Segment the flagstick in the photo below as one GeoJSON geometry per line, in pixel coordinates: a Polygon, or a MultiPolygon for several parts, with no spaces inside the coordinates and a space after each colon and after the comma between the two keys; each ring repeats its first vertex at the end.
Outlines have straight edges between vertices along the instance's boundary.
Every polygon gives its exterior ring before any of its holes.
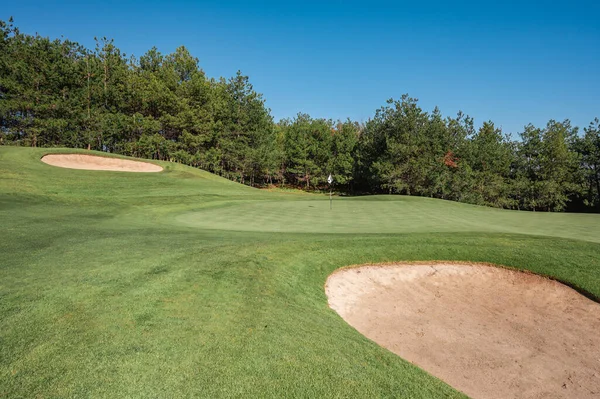
{"type": "Polygon", "coordinates": [[[330,211],[332,208],[332,188],[333,178],[331,174],[329,174],[329,176],[327,180],[329,185],[330,185],[330,211]]]}

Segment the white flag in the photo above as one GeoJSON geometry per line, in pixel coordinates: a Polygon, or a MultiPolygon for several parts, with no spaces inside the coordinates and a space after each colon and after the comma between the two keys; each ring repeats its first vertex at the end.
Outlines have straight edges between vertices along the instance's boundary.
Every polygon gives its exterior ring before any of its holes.
{"type": "Polygon", "coordinates": [[[333,180],[332,175],[330,174],[327,180],[329,184],[332,184],[333,180]]]}

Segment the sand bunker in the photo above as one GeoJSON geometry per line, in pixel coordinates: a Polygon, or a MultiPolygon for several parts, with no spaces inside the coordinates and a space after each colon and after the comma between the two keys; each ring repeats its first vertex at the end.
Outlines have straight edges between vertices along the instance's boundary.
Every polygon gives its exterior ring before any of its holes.
{"type": "Polygon", "coordinates": [[[79,154],[48,154],[41,158],[42,162],[55,166],[73,169],[96,170],[134,172],[159,172],[164,169],[157,165],[149,163],[116,158],[79,154]]]}
{"type": "Polygon", "coordinates": [[[439,264],[427,265],[409,265],[371,266],[343,269],[329,276],[326,287],[330,307],[336,311],[351,325],[367,337],[474,398],[600,398],[600,304],[590,300],[564,285],[535,275],[482,265],[439,264]]]}

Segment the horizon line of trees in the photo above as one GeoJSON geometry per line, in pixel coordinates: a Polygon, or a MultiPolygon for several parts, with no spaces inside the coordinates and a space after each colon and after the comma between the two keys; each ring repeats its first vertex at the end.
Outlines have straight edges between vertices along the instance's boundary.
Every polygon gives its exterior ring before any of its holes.
{"type": "Polygon", "coordinates": [[[174,161],[201,168],[247,185],[289,185],[312,190],[326,187],[329,173],[334,176],[336,190],[354,193],[383,193],[417,195],[510,209],[550,211],[600,211],[600,122],[597,118],[581,132],[568,121],[549,121],[545,127],[526,125],[516,141],[489,121],[476,130],[472,118],[460,112],[454,117],[444,117],[438,108],[425,112],[415,99],[404,94],[399,100],[390,99],[365,123],[316,118],[300,112],[296,117],[274,121],[262,95],[255,91],[248,77],[239,72],[232,78],[209,78],[199,66],[199,61],[183,46],[164,56],[154,47],[138,58],[124,54],[107,38],[96,39],[96,47],[91,50],[67,39],[54,39],[21,33],[11,20],[0,22],[0,145],[85,148],[145,158],[174,161]]]}

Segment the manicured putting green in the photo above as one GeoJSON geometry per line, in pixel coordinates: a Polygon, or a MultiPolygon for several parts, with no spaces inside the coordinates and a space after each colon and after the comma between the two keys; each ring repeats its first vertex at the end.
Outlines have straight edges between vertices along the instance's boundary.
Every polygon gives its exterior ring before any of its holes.
{"type": "Polygon", "coordinates": [[[600,215],[586,214],[545,213],[523,212],[495,209],[426,198],[391,196],[374,196],[372,197],[336,198],[331,211],[328,199],[316,200],[256,201],[232,202],[221,206],[184,213],[175,217],[176,221],[186,225],[209,229],[244,231],[292,232],[299,233],[409,233],[432,232],[485,232],[510,233],[550,236],[600,242],[600,215]]]}

